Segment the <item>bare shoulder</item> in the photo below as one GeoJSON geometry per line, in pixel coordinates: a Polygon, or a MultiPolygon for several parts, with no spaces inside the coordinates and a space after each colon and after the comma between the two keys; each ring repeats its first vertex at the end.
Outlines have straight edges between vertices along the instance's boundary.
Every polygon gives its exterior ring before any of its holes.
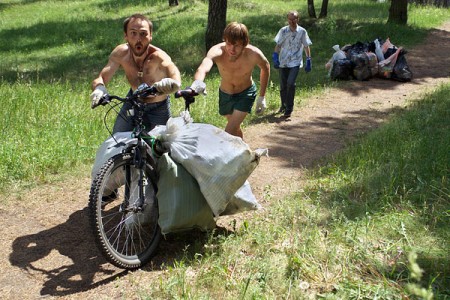
{"type": "Polygon", "coordinates": [[[249,55],[261,56],[262,55],[264,56],[263,52],[258,48],[257,47],[250,44],[246,46],[246,48],[248,52],[249,55]]]}
{"type": "Polygon", "coordinates": [[[158,59],[162,61],[171,61],[171,58],[169,54],[160,48],[153,45],[150,45],[149,48],[150,58],[153,59],[158,59]]]}
{"type": "Polygon", "coordinates": [[[111,53],[110,58],[110,59],[117,62],[121,62],[128,57],[129,49],[129,48],[128,44],[121,44],[117,46],[116,47],[111,53]]]}
{"type": "Polygon", "coordinates": [[[256,62],[266,61],[266,58],[263,52],[257,47],[250,44],[246,46],[246,56],[256,62]]]}
{"type": "Polygon", "coordinates": [[[207,54],[207,58],[208,57],[213,60],[216,58],[220,57],[224,53],[225,43],[226,42],[222,42],[222,43],[217,44],[211,47],[207,54]]]}

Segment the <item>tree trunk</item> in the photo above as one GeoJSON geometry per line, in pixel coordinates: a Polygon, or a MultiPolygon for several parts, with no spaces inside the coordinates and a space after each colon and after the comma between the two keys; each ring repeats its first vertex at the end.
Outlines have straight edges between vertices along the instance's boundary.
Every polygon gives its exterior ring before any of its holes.
{"type": "Polygon", "coordinates": [[[222,42],[222,38],[223,32],[226,26],[227,1],[228,0],[209,0],[208,19],[207,27],[205,36],[205,40],[206,52],[214,45],[218,43],[222,42]]]}
{"type": "Polygon", "coordinates": [[[389,16],[388,23],[392,23],[405,24],[407,23],[407,12],[408,0],[391,0],[391,3],[389,11],[389,16]]]}
{"type": "Polygon", "coordinates": [[[179,2],[178,4],[178,0],[169,0],[169,6],[178,6],[179,2]]]}
{"type": "Polygon", "coordinates": [[[323,18],[327,17],[327,12],[328,2],[330,1],[326,0],[323,0],[322,3],[321,9],[320,13],[319,18],[323,18]]]}
{"type": "Polygon", "coordinates": [[[314,0],[309,0],[307,1],[308,5],[308,13],[309,17],[313,18],[317,18],[316,15],[314,4],[314,0]]]}

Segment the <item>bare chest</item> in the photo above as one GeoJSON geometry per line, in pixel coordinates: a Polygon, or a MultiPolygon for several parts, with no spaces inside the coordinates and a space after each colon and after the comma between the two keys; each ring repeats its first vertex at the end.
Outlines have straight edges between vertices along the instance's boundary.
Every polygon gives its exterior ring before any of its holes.
{"type": "Polygon", "coordinates": [[[164,76],[163,72],[160,69],[157,62],[154,61],[150,58],[145,59],[147,60],[141,62],[130,59],[124,64],[124,70],[127,78],[129,82],[133,89],[136,89],[140,84],[145,83],[151,85],[157,81],[161,80],[164,76]]]}

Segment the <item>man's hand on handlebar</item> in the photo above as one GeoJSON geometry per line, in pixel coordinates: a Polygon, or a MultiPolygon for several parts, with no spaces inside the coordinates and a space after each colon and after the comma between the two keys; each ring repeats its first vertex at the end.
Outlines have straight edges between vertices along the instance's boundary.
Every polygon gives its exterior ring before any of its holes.
{"type": "Polygon", "coordinates": [[[108,93],[104,85],[100,84],[101,85],[97,85],[92,93],[91,93],[90,97],[91,101],[91,108],[93,109],[100,105],[105,105],[110,102],[110,100],[108,96],[108,93]]]}
{"type": "Polygon", "coordinates": [[[171,78],[166,78],[154,83],[154,85],[153,85],[160,94],[169,94],[173,93],[177,91],[181,88],[181,83],[171,78]]]}
{"type": "Polygon", "coordinates": [[[182,97],[185,99],[186,109],[189,109],[189,105],[195,102],[195,96],[199,95],[200,94],[206,95],[206,85],[203,81],[199,80],[195,80],[191,86],[184,89],[185,90],[180,90],[175,93],[175,98],[179,98],[182,97]]]}
{"type": "Polygon", "coordinates": [[[206,95],[206,85],[203,81],[199,80],[195,80],[191,85],[190,87],[197,95],[201,94],[206,95]]]}

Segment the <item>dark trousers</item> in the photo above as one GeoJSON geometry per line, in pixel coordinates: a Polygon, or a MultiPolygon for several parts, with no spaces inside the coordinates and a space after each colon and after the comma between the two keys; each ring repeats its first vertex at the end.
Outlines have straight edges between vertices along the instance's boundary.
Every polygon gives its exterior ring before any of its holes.
{"type": "Polygon", "coordinates": [[[299,71],[299,67],[285,68],[279,68],[280,80],[280,88],[281,108],[284,108],[286,116],[292,113],[294,105],[294,101],[296,84],[296,79],[298,75],[299,71]]]}
{"type": "MultiPolygon", "coordinates": [[[[167,121],[171,117],[170,104],[170,97],[168,96],[166,100],[159,102],[146,104],[144,108],[143,124],[145,127],[146,131],[150,131],[157,125],[166,125],[167,121]]],[[[132,109],[132,105],[129,103],[124,103],[121,108],[119,113],[116,119],[113,129],[113,133],[121,132],[132,131],[135,125],[134,122],[134,118],[129,111],[132,109]]],[[[129,96],[134,92],[130,89],[127,96],[129,96]]]]}

